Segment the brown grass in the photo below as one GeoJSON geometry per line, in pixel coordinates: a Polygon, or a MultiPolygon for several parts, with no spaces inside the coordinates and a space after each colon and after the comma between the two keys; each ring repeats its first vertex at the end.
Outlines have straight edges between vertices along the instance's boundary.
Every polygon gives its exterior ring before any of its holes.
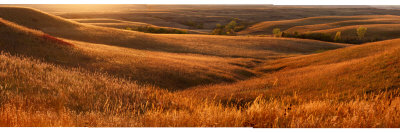
{"type": "Polygon", "coordinates": [[[242,34],[272,34],[272,29],[276,28],[280,28],[283,32],[290,33],[294,33],[296,32],[300,34],[303,33],[324,33],[333,37],[337,32],[341,32],[341,37],[344,39],[357,39],[356,29],[361,26],[368,28],[367,33],[364,39],[370,41],[378,41],[399,38],[398,29],[400,23],[399,16],[389,15],[364,15],[362,16],[331,16],[313,17],[300,19],[277,21],[269,21],[256,24],[239,33],[242,34]]]}
{"type": "Polygon", "coordinates": [[[387,89],[397,89],[400,85],[399,72],[399,63],[395,61],[399,59],[399,40],[390,41],[368,44],[330,51],[318,54],[283,59],[269,62],[257,70],[269,73],[259,77],[231,84],[225,84],[201,87],[197,87],[180,92],[183,95],[194,95],[205,98],[214,98],[228,102],[232,99],[233,102],[244,102],[253,100],[257,96],[262,95],[270,97],[278,97],[288,95],[297,95],[304,100],[333,98],[341,95],[356,94],[361,94],[366,91],[371,92],[387,89]]]}
{"type": "Polygon", "coordinates": [[[315,51],[339,48],[347,45],[308,40],[294,39],[280,39],[260,37],[230,37],[218,36],[196,35],[157,35],[138,32],[115,29],[113,28],[101,27],[69,21],[56,16],[47,14],[39,11],[27,8],[5,7],[0,7],[0,15],[4,19],[32,29],[39,29],[45,33],[55,36],[73,40],[117,46],[144,50],[159,51],[178,53],[191,53],[216,56],[225,57],[267,58],[271,55],[286,55],[287,53],[296,54],[311,53],[315,51]],[[42,20],[33,23],[31,20],[42,20]],[[11,15],[8,12],[16,12],[11,15]]]}
{"type": "Polygon", "coordinates": [[[184,89],[195,85],[216,83],[225,82],[232,82],[245,79],[257,75],[250,69],[260,61],[256,59],[236,58],[227,58],[190,54],[180,54],[131,49],[105,45],[99,44],[95,44],[77,41],[59,39],[52,37],[42,38],[48,34],[25,28],[4,20],[0,20],[1,32],[5,39],[0,40],[2,51],[7,51],[14,55],[22,55],[39,59],[46,62],[52,63],[66,67],[79,67],[94,72],[103,72],[143,83],[147,83],[174,90],[184,89]],[[72,46],[63,44],[65,43],[73,45],[72,46]]]}
{"type": "Polygon", "coordinates": [[[83,73],[78,70],[67,70],[35,61],[13,57],[3,53],[0,57],[1,61],[0,68],[1,72],[1,97],[0,126],[152,126],[170,126],[187,127],[194,126],[198,127],[205,126],[209,127],[216,126],[230,127],[234,126],[269,127],[398,127],[399,117],[398,109],[400,105],[397,91],[370,93],[366,95],[347,95],[343,97],[330,97],[318,100],[304,100],[302,96],[283,95],[279,98],[256,97],[254,101],[237,108],[235,104],[231,105],[216,104],[212,101],[197,100],[183,95],[173,94],[150,87],[143,87],[122,79],[118,79],[100,74],[91,74],[83,73]],[[5,74],[10,71],[13,74],[5,74]]]}
{"type": "Polygon", "coordinates": [[[18,54],[43,59],[48,62],[69,67],[81,67],[91,71],[104,72],[120,77],[128,78],[143,83],[149,83],[154,84],[160,87],[177,90],[198,85],[226,82],[232,82],[249,78],[258,74],[250,69],[260,63],[262,58],[279,58],[294,55],[312,53],[316,51],[332,49],[348,46],[348,45],[306,40],[292,39],[263,38],[259,37],[236,37],[185,35],[156,35],[91,26],[68,21],[61,18],[30,9],[20,8],[2,7],[0,13],[7,14],[6,11],[10,11],[21,12],[20,17],[17,13],[12,16],[4,16],[7,18],[19,23],[28,23],[30,19],[47,20],[44,22],[39,21],[28,25],[64,37],[71,37],[78,40],[102,42],[114,44],[118,46],[133,47],[138,49],[131,49],[90,43],[78,41],[66,41],[76,46],[72,48],[52,48],[51,42],[44,42],[36,41],[38,37],[33,37],[29,34],[19,34],[29,31],[34,31],[5,20],[1,21],[5,24],[4,34],[6,34],[8,39],[3,40],[3,49],[14,54],[18,54]],[[60,23],[65,26],[46,24],[51,22],[56,23],[60,23]],[[28,12],[23,15],[27,18],[22,20],[22,12],[28,12]],[[168,51],[174,53],[158,52],[158,51],[168,51]],[[41,43],[48,43],[45,48],[41,43]],[[28,45],[33,50],[26,50],[28,45]],[[28,38],[28,40],[24,39],[16,39],[19,38],[28,38]],[[11,27],[11,31],[6,29],[11,27]]]}
{"type": "MultiPolygon", "coordinates": [[[[313,17],[298,19],[287,20],[275,21],[267,21],[258,23],[254,25],[253,25],[247,29],[240,32],[238,33],[241,34],[272,34],[272,30],[275,28],[280,28],[282,32],[283,31],[296,26],[314,25],[318,24],[331,23],[340,21],[359,20],[364,20],[372,18],[376,18],[380,16],[378,16],[370,15],[366,15],[362,16],[331,16],[313,17]]],[[[381,16],[381,17],[385,17],[383,16],[381,16]]]]}
{"type": "Polygon", "coordinates": [[[400,40],[391,40],[355,46],[308,40],[259,37],[239,37],[195,35],[154,35],[79,24],[29,9],[11,8],[0,8],[0,15],[10,11],[16,11],[15,16],[5,16],[11,21],[0,19],[0,36],[5,37],[0,40],[0,126],[74,126],[97,127],[231,127],[400,127],[399,99],[400,75],[400,40]],[[20,15],[26,11],[39,16],[49,22],[31,24],[27,20],[38,16],[28,14],[24,20],[20,15]],[[53,40],[59,40],[73,45],[61,45],[53,40]],[[53,39],[44,39],[42,35],[48,35],[53,39]],[[60,22],[46,26],[45,23],[60,22]],[[43,31],[29,29],[34,27],[43,31]]]}
{"type": "Polygon", "coordinates": [[[356,29],[361,26],[364,27],[368,28],[364,38],[366,40],[378,41],[383,40],[395,39],[399,37],[399,32],[400,24],[371,24],[367,25],[363,25],[347,26],[325,30],[319,30],[310,32],[313,33],[325,33],[333,36],[337,31],[340,31],[341,32],[343,37],[352,38],[357,38],[357,34],[356,29]]]}
{"type": "Polygon", "coordinates": [[[70,6],[62,5],[21,5],[40,9],[44,11],[56,14],[66,18],[78,18],[82,19],[91,18],[108,18],[136,22],[141,22],[166,27],[185,28],[183,29],[191,28],[187,24],[188,21],[198,24],[204,24],[204,29],[211,30],[215,28],[216,24],[228,24],[232,18],[238,18],[245,23],[249,25],[265,21],[273,21],[295,19],[310,17],[325,16],[345,16],[368,15],[380,15],[384,14],[399,15],[399,14],[396,10],[378,9],[376,7],[364,6],[288,6],[266,5],[93,5],[89,8],[81,8],[88,5],[74,5],[70,6]]]}
{"type": "Polygon", "coordinates": [[[158,28],[162,28],[170,30],[174,29],[182,31],[187,31],[187,33],[192,34],[206,34],[206,32],[203,32],[185,29],[179,28],[166,27],[162,27],[150,24],[138,22],[134,22],[119,20],[113,19],[99,18],[96,18],[92,19],[71,19],[69,20],[75,21],[81,23],[93,25],[98,26],[115,28],[120,29],[132,28],[134,29],[138,27],[146,27],[158,28]]]}
{"type": "Polygon", "coordinates": [[[0,58],[1,82],[1,116],[0,125],[3,126],[96,126],[124,126],[117,123],[136,121],[137,114],[143,111],[145,105],[151,103],[149,98],[163,92],[158,90],[151,91],[151,95],[147,95],[153,87],[139,86],[134,83],[124,80],[96,73],[90,74],[79,72],[82,70],[68,70],[59,68],[55,66],[42,63],[38,61],[10,56],[2,53],[0,58]],[[108,114],[115,114],[112,116],[108,116],[101,118],[103,120],[96,122],[95,119],[108,114]]]}
{"type": "Polygon", "coordinates": [[[296,32],[302,33],[316,31],[321,30],[325,30],[343,27],[348,26],[366,25],[377,24],[399,24],[400,22],[400,21],[397,20],[400,18],[399,16],[386,15],[383,15],[379,16],[371,16],[367,19],[357,20],[339,20],[331,23],[315,24],[305,25],[299,26],[295,26],[286,30],[286,32],[293,32],[298,31],[296,32]]]}
{"type": "Polygon", "coordinates": [[[324,30],[342,27],[347,26],[359,25],[378,24],[398,24],[399,16],[391,15],[363,15],[361,16],[327,16],[313,17],[298,19],[287,20],[277,21],[269,21],[263,22],[256,24],[241,32],[243,34],[272,34],[272,29],[279,28],[283,31],[288,32],[294,32],[296,31],[300,33],[315,31],[320,30],[324,30]]]}

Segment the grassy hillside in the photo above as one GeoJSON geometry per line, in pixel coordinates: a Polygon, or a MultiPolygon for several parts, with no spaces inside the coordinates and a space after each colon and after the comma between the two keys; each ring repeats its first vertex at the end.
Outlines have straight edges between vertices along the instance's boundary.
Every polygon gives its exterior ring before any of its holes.
{"type": "Polygon", "coordinates": [[[398,127],[400,113],[396,110],[400,107],[398,87],[399,71],[399,49],[398,40],[388,42],[369,44],[364,47],[358,46],[307,56],[290,58],[271,62],[271,67],[293,66],[268,74],[263,77],[253,79],[229,85],[219,85],[196,89],[196,97],[187,91],[171,93],[155,88],[136,84],[130,81],[98,73],[89,73],[76,69],[66,69],[38,61],[9,55],[1,52],[0,59],[0,94],[1,104],[0,108],[1,126],[153,126],[208,126],[275,127],[398,127]],[[312,64],[320,62],[317,55],[334,56],[341,53],[355,54],[359,57],[337,57],[332,61],[323,62],[316,66],[312,64]],[[249,97],[254,99],[247,103],[217,104],[224,99],[219,96],[229,96],[231,101],[249,97]],[[381,49],[371,55],[366,54],[372,47],[381,49]],[[296,65],[299,59],[303,59],[301,67],[296,65]],[[217,97],[211,95],[218,91],[222,91],[217,97]],[[200,100],[207,97],[215,97],[207,100],[200,100]],[[278,63],[282,61],[289,62],[288,64],[278,63]],[[309,67],[306,63],[312,63],[309,67]],[[239,95],[247,97],[237,97],[239,95]]]}
{"type": "Polygon", "coordinates": [[[145,85],[138,85],[131,81],[99,73],[91,73],[81,69],[66,69],[43,62],[22,57],[17,57],[4,53],[0,53],[0,108],[0,126],[151,126],[209,126],[274,127],[398,127],[400,102],[398,89],[399,85],[400,65],[397,61],[400,56],[399,40],[394,40],[350,47],[306,56],[295,57],[268,62],[258,70],[270,72],[264,76],[231,84],[200,87],[189,90],[171,93],[164,90],[145,85]],[[227,100],[232,103],[227,105],[227,100]]]}
{"type": "MultiPolygon", "coordinates": [[[[262,61],[255,59],[236,58],[239,57],[268,58],[278,58],[283,56],[301,54],[312,53],[316,51],[332,49],[343,47],[348,45],[293,39],[256,38],[241,37],[237,38],[227,37],[201,36],[185,35],[185,37],[174,35],[156,35],[112,29],[120,36],[109,36],[109,34],[113,35],[109,29],[93,26],[89,26],[65,20],[48,14],[46,18],[44,13],[33,10],[32,14],[28,11],[26,16],[46,20],[44,24],[36,23],[27,25],[53,33],[61,34],[62,38],[71,34],[76,33],[77,39],[87,40],[87,36],[96,37],[95,41],[105,42],[109,42],[110,37],[115,37],[110,40],[118,46],[126,41],[133,41],[137,44],[129,44],[129,47],[134,47],[147,50],[138,50],[97,44],[93,44],[80,41],[72,41],[60,38],[57,39],[74,45],[65,49],[53,49],[50,41],[49,47],[43,47],[41,43],[34,40],[43,40],[41,36],[48,34],[22,27],[5,20],[0,21],[4,24],[3,34],[9,38],[3,40],[2,47],[8,52],[43,59],[48,62],[69,67],[75,67],[79,66],[91,71],[106,72],[115,76],[123,77],[144,83],[149,83],[158,86],[175,90],[200,85],[224,82],[232,82],[249,78],[258,74],[250,69],[262,61]],[[141,39],[146,39],[138,36],[146,36],[154,39],[147,39],[153,42],[148,44],[141,39]],[[59,22],[67,27],[58,25],[50,26],[46,26],[46,23],[55,23],[59,22]],[[71,28],[80,30],[74,32],[64,31],[71,28]],[[172,53],[158,52],[163,50],[177,52],[177,54],[172,53]],[[31,32],[38,32],[36,36],[32,38],[31,32]],[[248,40],[254,40],[263,41],[254,43],[248,40]],[[90,30],[82,30],[81,27],[85,27],[90,30]],[[159,46],[160,42],[164,42],[164,46],[159,46]],[[34,50],[25,50],[33,46],[34,50]],[[294,47],[302,44],[302,48],[294,47]],[[219,57],[207,56],[207,55],[223,56],[219,57]],[[45,30],[51,28],[59,30],[45,30]]],[[[1,8],[5,14],[8,9],[12,11],[16,10],[22,12],[32,10],[23,8],[1,8]]],[[[21,23],[25,23],[22,18],[17,19],[16,15],[4,17],[17,21],[21,23]]]]}
{"type": "Polygon", "coordinates": [[[365,15],[361,16],[332,16],[312,17],[300,19],[287,20],[279,21],[268,21],[259,23],[252,26],[247,29],[240,32],[240,34],[272,34],[272,30],[275,28],[279,28],[285,32],[296,32],[296,31],[300,33],[309,32],[320,30],[324,30],[342,27],[347,26],[364,25],[373,24],[399,24],[400,22],[398,20],[400,16],[388,15],[365,15]]]}
{"type": "Polygon", "coordinates": [[[339,20],[335,22],[330,23],[316,24],[305,25],[299,26],[295,26],[286,30],[286,32],[294,32],[296,31],[301,33],[306,32],[311,32],[321,30],[326,30],[343,27],[348,26],[364,25],[383,24],[399,24],[400,22],[399,20],[400,16],[386,15],[380,15],[378,16],[368,16],[368,19],[358,20],[339,20]]]}
{"type": "Polygon", "coordinates": [[[30,59],[11,56],[2,52],[0,56],[0,115],[2,119],[0,119],[0,126],[99,126],[139,126],[140,119],[137,114],[144,112],[147,106],[152,104],[160,96],[166,93],[149,86],[140,86],[132,82],[97,73],[86,73],[82,72],[78,69],[64,69],[53,65],[30,59]]]}
{"type": "Polygon", "coordinates": [[[400,24],[370,24],[368,25],[363,25],[347,26],[325,30],[318,30],[310,32],[311,33],[323,33],[329,35],[333,37],[336,33],[336,32],[340,31],[343,38],[343,39],[350,38],[357,39],[357,34],[356,29],[361,26],[367,28],[367,31],[365,35],[364,40],[371,41],[378,41],[382,40],[395,39],[400,37],[399,32],[400,24]]]}
{"type": "Polygon", "coordinates": [[[267,5],[90,5],[90,8],[80,8],[86,5],[73,5],[69,6],[61,5],[21,5],[24,6],[33,7],[41,10],[59,15],[66,18],[108,18],[136,22],[142,22],[167,27],[183,28],[185,29],[192,28],[195,30],[200,27],[206,29],[211,30],[215,28],[216,24],[224,24],[229,23],[232,18],[237,18],[248,24],[253,24],[265,21],[273,21],[295,19],[320,16],[344,16],[367,15],[383,15],[387,14],[396,15],[400,15],[396,10],[380,9],[369,6],[289,6],[267,5]]]}
{"type": "Polygon", "coordinates": [[[80,61],[87,60],[87,56],[75,50],[74,49],[74,44],[72,44],[63,40],[44,33],[40,31],[30,29],[2,19],[0,19],[0,35],[3,37],[0,40],[0,47],[2,51],[5,51],[15,55],[19,55],[38,58],[44,59],[50,62],[58,64],[67,65],[77,66],[80,61]]]}
{"type": "Polygon", "coordinates": [[[278,98],[284,96],[298,97],[301,101],[328,99],[337,98],[344,101],[341,97],[345,97],[351,95],[357,95],[365,93],[370,93],[388,90],[397,90],[400,86],[400,65],[398,61],[400,56],[400,40],[390,40],[388,41],[378,42],[329,51],[321,53],[277,60],[268,62],[261,67],[257,68],[259,71],[268,72],[264,76],[243,81],[231,84],[224,84],[211,86],[197,87],[180,92],[183,95],[196,95],[197,97],[212,98],[216,98],[225,101],[233,100],[234,101],[250,101],[261,95],[271,98],[278,98]]]}
{"type": "Polygon", "coordinates": [[[151,126],[240,126],[263,127],[398,127],[399,118],[398,107],[400,107],[399,101],[400,77],[400,40],[391,40],[333,50],[322,53],[270,61],[258,69],[268,73],[263,76],[230,84],[211,85],[193,88],[173,93],[177,95],[193,97],[206,102],[200,103],[192,103],[188,110],[153,110],[147,113],[145,121],[151,126]]]}
{"type": "MultiPolygon", "coordinates": [[[[0,101],[0,126],[74,126],[97,127],[101,126],[136,127],[313,127],[399,127],[400,119],[400,61],[400,39],[389,40],[354,46],[353,45],[300,39],[247,36],[180,35],[150,34],[78,23],[28,8],[0,7],[0,101]]],[[[332,23],[329,18],[312,20],[316,23],[332,23]]],[[[365,21],[362,17],[356,17],[357,21],[365,21]]]]}
{"type": "Polygon", "coordinates": [[[189,54],[180,54],[131,49],[105,45],[101,44],[95,44],[77,41],[67,40],[60,38],[56,38],[41,32],[32,30],[15,24],[5,20],[0,20],[0,35],[6,37],[0,40],[0,47],[3,51],[11,53],[13,55],[21,55],[34,58],[65,67],[80,67],[93,72],[105,72],[118,77],[122,77],[143,83],[147,83],[166,88],[175,89],[183,89],[187,87],[204,84],[223,82],[233,82],[239,80],[248,78],[257,74],[249,68],[255,65],[260,61],[254,59],[226,58],[189,54]]]}
{"type": "MultiPolygon", "coordinates": [[[[134,22],[118,20],[114,19],[104,19],[97,18],[93,19],[71,19],[69,20],[80,22],[78,23],[83,23],[93,25],[107,27],[115,28],[120,29],[125,29],[129,28],[134,30],[140,28],[149,27],[157,29],[162,28],[166,30],[171,30],[175,29],[176,30],[183,31],[190,34],[206,34],[205,32],[201,32],[192,30],[178,28],[166,27],[162,27],[150,24],[138,22],[134,22]]],[[[143,32],[142,30],[141,32],[143,32]]]]}
{"type": "Polygon", "coordinates": [[[272,34],[272,30],[275,28],[280,28],[282,32],[290,28],[297,26],[311,25],[329,23],[340,21],[357,20],[364,20],[370,18],[374,16],[323,16],[321,17],[313,17],[298,19],[287,20],[275,21],[267,21],[258,23],[238,33],[239,34],[272,34]]]}
{"type": "Polygon", "coordinates": [[[358,43],[379,41],[383,40],[394,39],[400,37],[397,32],[398,26],[400,22],[399,20],[400,16],[388,15],[367,15],[365,16],[349,16],[345,17],[341,16],[333,16],[315,17],[300,19],[280,21],[276,21],[264,22],[256,24],[249,28],[239,33],[242,34],[272,34],[272,30],[275,28],[280,28],[288,36],[297,36],[300,38],[318,39],[327,41],[327,39],[334,42],[334,38],[337,32],[341,32],[341,41],[349,43],[358,43]],[[358,40],[356,29],[362,26],[368,28],[367,33],[363,39],[364,40],[358,40]]]}
{"type": "Polygon", "coordinates": [[[316,51],[339,48],[347,45],[338,44],[296,39],[281,39],[258,37],[232,37],[214,36],[192,35],[157,35],[131,31],[81,24],[63,19],[59,17],[28,8],[6,7],[0,7],[0,16],[4,19],[27,27],[33,29],[38,29],[48,34],[55,36],[74,40],[111,45],[137,49],[178,53],[191,53],[216,56],[227,57],[265,58],[267,58],[272,55],[276,55],[282,52],[285,54],[290,53],[294,54],[311,53],[316,51]],[[34,19],[42,21],[33,22],[34,19]],[[16,12],[11,15],[8,12],[16,12]],[[299,48],[300,44],[303,48],[299,48]]]}

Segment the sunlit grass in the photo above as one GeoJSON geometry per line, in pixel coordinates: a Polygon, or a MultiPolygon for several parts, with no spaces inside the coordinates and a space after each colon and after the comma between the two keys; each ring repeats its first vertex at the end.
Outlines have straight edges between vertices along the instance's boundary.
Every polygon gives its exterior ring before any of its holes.
{"type": "MultiPolygon", "coordinates": [[[[10,10],[22,13],[4,17],[12,20],[0,20],[0,49],[0,126],[73,126],[96,127],[308,127],[400,127],[399,99],[400,75],[400,40],[391,40],[360,45],[356,46],[308,40],[264,37],[238,37],[203,35],[155,35],[79,24],[30,9],[12,8],[0,8],[0,14],[10,10]],[[36,23],[26,21],[21,14],[31,18],[27,20],[44,20],[36,23]],[[44,30],[33,30],[29,28],[44,30]]],[[[336,17],[328,17],[328,20],[317,18],[313,21],[320,22],[333,21],[336,17]]]]}

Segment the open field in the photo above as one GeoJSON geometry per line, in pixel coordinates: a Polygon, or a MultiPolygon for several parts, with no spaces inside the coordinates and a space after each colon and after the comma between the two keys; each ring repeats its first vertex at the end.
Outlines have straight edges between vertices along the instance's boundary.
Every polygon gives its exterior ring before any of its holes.
{"type": "Polygon", "coordinates": [[[6,6],[0,6],[0,126],[35,126],[132,127],[396,127],[400,127],[400,92],[400,43],[396,30],[399,24],[396,9],[384,9],[369,7],[300,7],[261,5],[256,6],[176,5],[87,5],[87,9],[79,11],[68,11],[85,5],[71,5],[63,7],[40,5],[24,5],[33,8],[6,6]],[[342,36],[352,36],[359,25],[369,28],[366,37],[381,37],[380,41],[356,45],[304,39],[254,36],[260,34],[271,34],[272,28],[279,28],[285,32],[312,32],[332,34],[342,30],[342,36]],[[250,27],[240,32],[241,36],[204,35],[203,31],[211,30],[216,23],[226,23],[233,17],[248,21],[250,27]],[[124,30],[124,26],[148,26],[187,29],[194,34],[155,34],[124,30]],[[184,24],[189,17],[195,23],[203,22],[203,28],[195,28],[184,24]],[[267,12],[283,12],[275,15],[262,15],[267,12]]]}
{"type": "Polygon", "coordinates": [[[400,15],[396,10],[398,8],[377,8],[370,6],[283,6],[261,5],[89,5],[20,5],[23,6],[37,8],[49,13],[69,19],[86,19],[105,18],[112,19],[135,22],[140,22],[165,27],[199,30],[205,30],[209,31],[215,28],[216,24],[226,24],[233,18],[237,18],[243,21],[246,25],[250,26],[257,23],[265,21],[273,21],[295,19],[322,16],[343,16],[366,15],[400,15]]]}

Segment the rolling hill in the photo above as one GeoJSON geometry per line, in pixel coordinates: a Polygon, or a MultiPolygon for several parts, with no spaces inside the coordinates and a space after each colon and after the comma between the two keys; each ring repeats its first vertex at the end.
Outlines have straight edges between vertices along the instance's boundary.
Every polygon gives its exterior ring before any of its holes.
{"type": "Polygon", "coordinates": [[[316,127],[398,127],[400,113],[396,110],[400,105],[399,93],[400,85],[400,40],[396,39],[360,45],[314,54],[275,60],[270,60],[256,70],[267,72],[262,76],[229,84],[199,86],[173,93],[174,95],[192,97],[191,102],[182,100],[187,109],[157,110],[152,110],[147,113],[145,120],[148,126],[223,126],[278,127],[305,127],[309,128],[316,127]]]}
{"type": "MultiPolygon", "coordinates": [[[[14,7],[0,7],[0,119],[0,126],[74,126],[97,127],[111,126],[126,127],[267,127],[399,127],[400,117],[400,91],[400,39],[396,39],[358,45],[343,44],[301,39],[248,36],[231,36],[151,34],[90,25],[68,20],[33,9],[14,7]]],[[[336,17],[323,17],[312,20],[287,20],[287,30],[296,25],[301,26],[302,21],[319,25],[316,31],[323,30],[324,25],[333,30],[336,17]]],[[[359,22],[372,24],[375,16],[339,17],[346,21],[359,22]]],[[[335,28],[351,27],[344,22],[335,28]]]]}
{"type": "Polygon", "coordinates": [[[358,20],[364,20],[374,17],[372,16],[323,16],[321,17],[313,17],[298,19],[287,20],[277,21],[269,21],[261,22],[251,26],[248,28],[244,30],[239,32],[238,34],[272,34],[272,30],[275,28],[280,28],[282,32],[293,27],[299,26],[312,25],[330,23],[341,21],[358,20]]]}
{"type": "Polygon", "coordinates": [[[123,21],[121,20],[101,18],[95,18],[93,19],[71,19],[69,20],[80,22],[78,23],[83,23],[93,25],[107,27],[115,28],[120,29],[125,29],[129,28],[134,29],[144,27],[149,27],[157,29],[162,28],[167,30],[171,30],[176,29],[174,30],[184,31],[190,34],[206,34],[205,32],[201,32],[192,30],[178,28],[166,27],[162,27],[150,24],[138,22],[123,21]]]}
{"type": "Polygon", "coordinates": [[[323,33],[328,35],[333,36],[339,31],[341,32],[341,36],[344,38],[357,38],[357,34],[356,29],[361,26],[367,28],[367,31],[365,35],[364,39],[370,41],[377,41],[393,39],[399,38],[399,32],[400,24],[370,24],[368,25],[361,25],[351,26],[347,26],[325,30],[318,30],[310,32],[308,33],[323,33]]]}
{"type": "Polygon", "coordinates": [[[1,51],[0,58],[0,118],[0,126],[14,127],[19,126],[27,127],[62,126],[140,126],[140,119],[137,114],[131,112],[143,112],[148,104],[160,102],[160,97],[167,94],[166,91],[158,90],[151,86],[138,85],[131,81],[129,81],[104,74],[83,72],[78,69],[62,68],[62,67],[30,58],[14,56],[1,51]],[[125,124],[129,121],[132,124],[125,124]],[[119,115],[123,113],[127,115],[119,115]]]}
{"type": "Polygon", "coordinates": [[[264,97],[259,96],[249,103],[226,105],[213,103],[218,101],[221,97],[214,100],[197,100],[205,97],[204,93],[212,95],[213,93],[200,88],[195,98],[191,96],[190,90],[172,93],[149,86],[138,85],[133,82],[99,73],[89,73],[76,70],[63,68],[36,60],[14,56],[4,53],[0,53],[0,92],[1,96],[0,121],[0,126],[114,126],[144,126],[148,127],[161,126],[167,127],[198,126],[212,127],[216,126],[263,127],[397,127],[399,115],[397,109],[400,105],[398,93],[385,93],[375,94],[379,89],[397,92],[394,87],[398,86],[399,66],[397,61],[399,57],[399,40],[386,41],[368,44],[364,46],[355,46],[321,53],[278,60],[266,63],[260,70],[274,69],[278,67],[287,66],[280,70],[271,71],[265,76],[228,85],[222,85],[208,86],[209,91],[218,92],[214,89],[222,89],[222,96],[232,94],[231,100],[235,99],[238,94],[253,96],[264,93],[264,97]],[[358,93],[349,94],[345,92],[362,92],[361,87],[365,87],[365,93],[358,93]],[[334,58],[331,61],[317,55],[334,58]],[[275,99],[269,95],[282,94],[275,99]],[[330,79],[336,79],[331,82],[318,82],[321,81],[330,81],[330,79]],[[343,94],[337,97],[339,90],[343,94]],[[352,82],[361,84],[357,84],[351,85],[352,82]],[[288,89],[282,93],[282,89],[288,89]],[[370,73],[359,73],[366,71],[370,73]],[[328,87],[322,89],[317,87],[328,87]],[[298,84],[300,88],[296,89],[298,84]]]}
{"type": "Polygon", "coordinates": [[[371,42],[384,40],[393,39],[400,37],[397,32],[400,22],[399,20],[400,16],[390,15],[366,15],[362,16],[333,16],[313,17],[301,19],[288,20],[280,21],[269,21],[256,24],[238,33],[243,35],[250,34],[272,34],[272,30],[275,28],[279,28],[286,33],[306,34],[321,33],[330,36],[330,38],[334,38],[334,37],[337,32],[341,32],[342,39],[356,39],[357,37],[356,29],[361,26],[368,28],[367,32],[364,39],[371,42]]]}
{"type": "Polygon", "coordinates": [[[272,34],[272,30],[275,28],[279,28],[283,31],[288,32],[294,32],[296,31],[301,33],[304,32],[310,32],[320,30],[325,30],[342,27],[349,26],[359,25],[378,24],[399,24],[399,20],[400,16],[390,15],[364,15],[362,16],[330,16],[312,17],[300,19],[287,20],[281,21],[267,21],[256,24],[252,26],[247,29],[240,32],[242,34],[272,34]]]}
{"type": "MultiPolygon", "coordinates": [[[[20,54],[30,57],[38,58],[48,62],[70,67],[81,67],[87,70],[92,71],[106,72],[118,77],[125,77],[143,83],[154,84],[159,87],[168,88],[175,90],[205,84],[225,82],[232,82],[258,75],[251,68],[260,63],[259,59],[268,58],[278,58],[293,55],[312,53],[316,51],[333,49],[348,46],[344,44],[326,43],[318,41],[303,40],[297,39],[286,39],[251,37],[229,37],[189,35],[157,35],[92,26],[70,21],[32,9],[24,8],[16,8],[6,7],[0,9],[0,16],[11,20],[21,24],[25,24],[30,28],[43,30],[43,32],[33,30],[5,20],[1,20],[4,26],[3,32],[8,38],[3,40],[2,46],[6,52],[9,52],[15,55],[20,54]],[[73,45],[73,47],[55,49],[28,39],[41,40],[45,34],[53,39],[73,45]],[[7,12],[17,12],[16,14],[6,16],[7,12]],[[88,43],[91,41],[96,42],[105,42],[100,44],[88,43]],[[39,34],[35,37],[30,37],[32,33],[39,34]],[[71,38],[79,41],[64,39],[62,38],[71,38]],[[94,38],[86,42],[89,36],[94,38]],[[175,51],[171,53],[161,52],[163,51],[175,51]],[[45,20],[34,22],[30,20],[45,20]],[[117,47],[122,45],[120,44],[129,48],[117,47]],[[107,44],[112,37],[111,44],[107,44]],[[131,46],[138,49],[130,49],[131,46]]],[[[50,44],[48,46],[54,46],[50,44]]]]}
{"type": "Polygon", "coordinates": [[[180,92],[183,95],[194,95],[205,98],[215,98],[226,101],[230,99],[239,100],[250,101],[261,95],[271,98],[278,98],[281,96],[293,96],[300,97],[302,101],[311,100],[317,100],[335,98],[339,98],[351,95],[361,95],[366,92],[371,93],[388,90],[397,90],[400,86],[400,62],[398,61],[400,56],[400,40],[396,39],[366,44],[339,49],[316,54],[280,59],[267,62],[255,70],[268,73],[260,77],[254,78],[230,84],[212,85],[213,86],[196,87],[180,92]]]}
{"type": "Polygon", "coordinates": [[[118,77],[122,77],[143,83],[154,84],[164,88],[179,89],[183,89],[194,85],[205,84],[220,82],[232,82],[241,79],[248,78],[257,74],[250,69],[239,65],[242,64],[255,65],[258,60],[246,59],[242,59],[226,58],[198,55],[157,52],[131,49],[77,41],[68,40],[51,36],[42,32],[26,28],[5,20],[0,20],[1,27],[0,32],[4,38],[0,40],[0,47],[3,52],[7,52],[13,55],[19,55],[39,59],[43,61],[66,67],[81,68],[94,72],[104,72],[118,77]]]}
{"type": "Polygon", "coordinates": [[[376,16],[363,16],[368,18],[367,19],[361,20],[341,20],[334,22],[330,23],[316,24],[305,25],[299,26],[295,26],[286,30],[286,32],[296,32],[294,31],[301,32],[311,32],[321,30],[326,30],[343,27],[349,26],[364,25],[383,24],[399,24],[400,22],[400,21],[397,20],[400,18],[400,16],[388,15],[380,15],[376,16]]]}
{"type": "Polygon", "coordinates": [[[339,48],[349,45],[344,44],[326,43],[326,42],[306,40],[296,39],[283,39],[260,37],[236,37],[218,36],[196,35],[174,35],[170,34],[166,35],[161,35],[147,34],[139,32],[129,31],[103,27],[94,26],[70,21],[56,16],[47,14],[34,9],[14,7],[0,7],[0,16],[4,19],[29,28],[43,31],[45,33],[55,36],[73,40],[117,46],[145,50],[170,52],[175,53],[190,53],[215,56],[226,57],[262,58],[270,58],[271,55],[287,55],[287,53],[297,54],[312,53],[316,51],[339,48]],[[44,20],[35,22],[32,20],[44,20]],[[13,11],[12,15],[8,14],[13,11]],[[189,40],[196,40],[194,41],[187,41],[189,40]]]}

